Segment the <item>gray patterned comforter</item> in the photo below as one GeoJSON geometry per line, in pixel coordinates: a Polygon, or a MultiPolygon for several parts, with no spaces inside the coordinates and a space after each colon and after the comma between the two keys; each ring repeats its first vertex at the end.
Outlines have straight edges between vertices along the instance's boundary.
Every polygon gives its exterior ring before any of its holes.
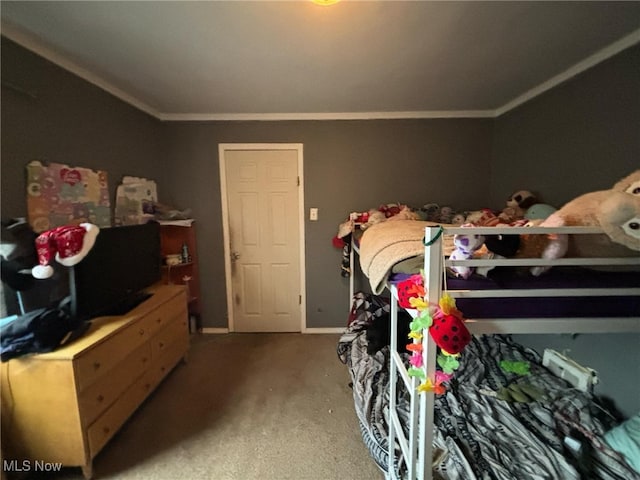
{"type": "MultiPolygon", "coordinates": [[[[445,394],[436,398],[434,451],[434,474],[437,479],[458,480],[579,480],[583,479],[640,480],[640,475],[630,468],[622,456],[607,446],[602,439],[603,433],[615,424],[615,420],[601,407],[592,395],[573,388],[543,367],[538,354],[515,343],[508,336],[476,336],[464,350],[460,367],[445,394]],[[526,382],[545,394],[540,400],[523,403],[502,401],[493,394],[514,381],[526,382]],[[501,360],[529,362],[531,374],[524,376],[504,371],[499,364],[501,360]],[[563,443],[567,436],[578,439],[582,446],[579,454],[572,454],[563,443]]],[[[389,392],[388,346],[370,357],[366,350],[367,343],[364,331],[358,331],[338,343],[338,357],[347,365],[352,378],[355,410],[360,424],[363,439],[377,465],[385,472],[389,461],[387,436],[389,392]]],[[[400,392],[399,416],[406,420],[409,410],[405,392],[400,392]]],[[[394,456],[394,467],[402,478],[406,466],[398,450],[394,456]]]]}

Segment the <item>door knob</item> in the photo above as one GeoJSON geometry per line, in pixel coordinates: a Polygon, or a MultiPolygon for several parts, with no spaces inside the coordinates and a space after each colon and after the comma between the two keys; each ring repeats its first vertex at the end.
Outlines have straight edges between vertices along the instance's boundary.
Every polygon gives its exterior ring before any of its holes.
{"type": "Polygon", "coordinates": [[[238,260],[240,257],[240,253],[238,252],[232,252],[231,256],[231,260],[234,261],[238,260]]]}

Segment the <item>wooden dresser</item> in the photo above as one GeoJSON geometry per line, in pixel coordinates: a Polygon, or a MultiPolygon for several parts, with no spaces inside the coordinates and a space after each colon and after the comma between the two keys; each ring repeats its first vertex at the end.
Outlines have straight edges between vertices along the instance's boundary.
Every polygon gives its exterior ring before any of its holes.
{"type": "Polygon", "coordinates": [[[186,291],[183,286],[165,285],[151,288],[152,296],[125,315],[95,318],[87,333],[72,343],[50,353],[21,357],[3,363],[1,376],[3,448],[5,460],[16,459],[20,465],[35,465],[35,462],[60,462],[65,466],[81,466],[86,479],[92,477],[92,460],[145,399],[180,360],[186,357],[189,345],[187,302],[186,291]]]}

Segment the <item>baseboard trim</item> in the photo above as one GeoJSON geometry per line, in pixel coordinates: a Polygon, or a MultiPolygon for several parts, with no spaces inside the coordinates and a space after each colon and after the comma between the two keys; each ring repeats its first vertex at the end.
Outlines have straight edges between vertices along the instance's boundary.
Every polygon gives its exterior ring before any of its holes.
{"type": "MultiPolygon", "coordinates": [[[[307,334],[341,334],[345,331],[344,327],[327,327],[325,328],[306,328],[300,333],[307,334]]],[[[202,327],[199,331],[199,333],[206,334],[226,334],[230,333],[229,328],[202,327]]]]}
{"type": "Polygon", "coordinates": [[[307,334],[340,334],[344,333],[345,329],[344,327],[329,327],[325,328],[305,328],[302,333],[307,334]]]}
{"type": "Polygon", "coordinates": [[[226,328],[220,328],[206,327],[202,327],[204,328],[200,329],[200,333],[205,334],[228,334],[230,329],[226,328]]]}

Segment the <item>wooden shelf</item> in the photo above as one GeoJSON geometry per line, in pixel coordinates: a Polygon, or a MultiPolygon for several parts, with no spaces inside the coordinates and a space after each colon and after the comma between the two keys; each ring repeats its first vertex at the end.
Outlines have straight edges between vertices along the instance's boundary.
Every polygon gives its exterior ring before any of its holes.
{"type": "Polygon", "coordinates": [[[188,262],[183,262],[173,265],[162,265],[162,279],[163,283],[181,285],[188,284],[189,296],[189,314],[199,317],[201,313],[200,292],[198,266],[198,255],[196,239],[196,229],[195,222],[191,222],[190,226],[186,225],[160,224],[161,238],[161,253],[164,259],[169,255],[182,254],[183,245],[186,245],[190,257],[192,261],[188,262]],[[187,283],[183,279],[183,277],[190,277],[187,283]]]}
{"type": "Polygon", "coordinates": [[[188,262],[184,263],[180,263],[172,265],[162,265],[162,268],[168,270],[174,269],[175,268],[179,268],[192,266],[195,264],[192,262],[188,262]]]}

